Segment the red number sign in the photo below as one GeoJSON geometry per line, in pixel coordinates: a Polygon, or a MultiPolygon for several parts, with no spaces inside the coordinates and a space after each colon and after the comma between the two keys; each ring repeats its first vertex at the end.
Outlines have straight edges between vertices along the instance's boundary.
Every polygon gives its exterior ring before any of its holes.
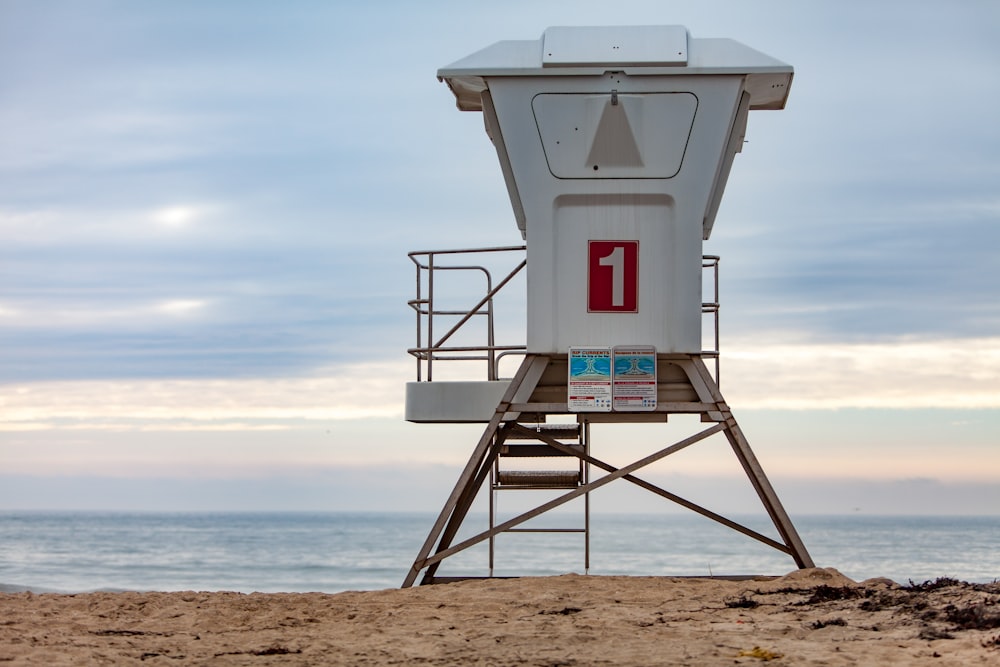
{"type": "Polygon", "coordinates": [[[601,241],[591,240],[589,244],[588,273],[588,312],[638,312],[638,241],[601,241]]]}

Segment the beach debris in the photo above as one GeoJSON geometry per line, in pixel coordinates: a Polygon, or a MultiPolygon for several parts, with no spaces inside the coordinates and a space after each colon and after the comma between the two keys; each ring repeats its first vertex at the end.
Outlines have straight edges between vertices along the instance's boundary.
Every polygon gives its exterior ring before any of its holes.
{"type": "Polygon", "coordinates": [[[258,650],[251,651],[250,654],[256,656],[288,655],[297,654],[302,654],[302,649],[292,649],[282,646],[272,646],[267,648],[258,650]]]}
{"type": "Polygon", "coordinates": [[[1000,628],[1000,610],[996,599],[989,598],[981,602],[971,604],[963,608],[959,608],[949,604],[944,610],[947,622],[955,624],[955,630],[986,630],[1000,628]]]}
{"type": "Polygon", "coordinates": [[[928,580],[918,584],[914,583],[912,579],[908,580],[909,582],[908,586],[903,587],[903,589],[912,592],[927,592],[949,587],[960,586],[966,583],[955,579],[946,577],[940,577],[932,581],[928,580]]]}
{"type": "Polygon", "coordinates": [[[90,631],[93,634],[97,636],[138,636],[151,635],[164,636],[164,633],[158,632],[152,632],[139,630],[123,629],[102,629],[90,631]]]}
{"type": "Polygon", "coordinates": [[[918,639],[929,641],[941,639],[955,639],[954,635],[946,630],[928,625],[925,625],[918,634],[918,639]]]}
{"type": "Polygon", "coordinates": [[[847,622],[842,618],[838,617],[830,620],[817,620],[811,624],[812,629],[821,629],[825,627],[832,626],[846,626],[847,622]]]}
{"type": "Polygon", "coordinates": [[[817,587],[812,591],[812,595],[806,600],[795,604],[802,605],[811,605],[826,602],[841,600],[853,599],[865,596],[865,590],[849,586],[832,587],[824,584],[817,587]]]}
{"type": "Polygon", "coordinates": [[[747,650],[740,650],[736,657],[751,657],[759,659],[763,661],[769,661],[783,657],[783,654],[759,647],[760,646],[755,646],[751,649],[747,650]]]}
{"type": "MultiPolygon", "coordinates": [[[[808,588],[787,586],[771,590],[759,589],[752,591],[755,596],[776,595],[802,595],[808,597],[786,604],[792,607],[820,605],[832,610],[846,610],[850,600],[861,599],[856,609],[872,614],[886,611],[911,618],[918,627],[917,638],[927,641],[955,638],[957,632],[993,630],[1000,627],[1000,582],[984,583],[970,583],[947,577],[917,583],[910,581],[905,587],[879,578],[859,585],[834,585],[823,584],[808,588]]],[[[833,625],[840,625],[840,619],[815,621],[811,625],[813,630],[833,625]]],[[[739,600],[726,600],[726,607],[739,606],[739,600]]],[[[873,632],[881,632],[881,624],[868,627],[873,632]]],[[[995,641],[990,647],[1000,647],[995,641]]],[[[749,598],[749,593],[745,593],[742,598],[749,598]]]]}
{"type": "Polygon", "coordinates": [[[862,602],[860,610],[871,612],[892,608],[908,611],[923,622],[918,638],[926,640],[952,639],[954,632],[966,630],[988,630],[1000,627],[1000,587],[997,583],[987,584],[968,583],[949,578],[938,579],[917,584],[911,580],[908,586],[901,587],[893,591],[884,591],[862,602]],[[977,601],[971,601],[960,607],[950,603],[941,605],[949,596],[961,591],[987,594],[977,601]],[[930,621],[942,621],[947,626],[932,626],[930,621]]]}
{"type": "Polygon", "coordinates": [[[170,655],[169,652],[165,653],[155,652],[144,652],[138,657],[142,661],[158,657],[163,657],[176,660],[184,660],[187,656],[183,654],[175,655],[170,655]]]}
{"type": "Polygon", "coordinates": [[[262,649],[244,650],[231,651],[215,653],[213,657],[217,658],[231,655],[235,656],[242,655],[248,655],[260,657],[262,656],[293,655],[300,654],[304,651],[298,648],[294,649],[278,645],[273,645],[262,649]]]}
{"type": "Polygon", "coordinates": [[[582,608],[570,607],[566,607],[560,610],[543,610],[538,613],[541,615],[569,615],[578,613],[582,611],[582,608]]]}
{"type": "Polygon", "coordinates": [[[758,607],[761,604],[756,600],[744,594],[737,598],[729,598],[724,601],[727,608],[743,608],[750,609],[758,607]]]}

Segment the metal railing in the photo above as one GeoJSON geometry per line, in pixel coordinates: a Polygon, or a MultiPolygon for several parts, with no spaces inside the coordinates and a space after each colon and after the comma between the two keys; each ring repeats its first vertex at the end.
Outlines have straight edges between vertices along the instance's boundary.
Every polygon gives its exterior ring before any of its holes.
{"type": "Polygon", "coordinates": [[[505,247],[431,251],[417,251],[407,254],[416,267],[416,298],[407,302],[416,313],[417,327],[417,346],[407,350],[417,361],[417,381],[432,381],[434,361],[485,361],[487,366],[487,380],[497,380],[497,357],[505,352],[525,352],[526,345],[497,345],[495,339],[494,296],[527,266],[525,258],[495,285],[490,270],[480,264],[453,264],[439,258],[497,253],[524,252],[527,246],[509,246],[505,247]],[[482,297],[470,309],[451,309],[439,307],[435,286],[435,272],[446,271],[481,273],[485,280],[485,290],[482,297]],[[486,345],[447,345],[461,328],[476,317],[486,317],[486,345]],[[435,338],[435,317],[439,324],[443,318],[458,318],[442,336],[435,338]]]}
{"type": "MultiPolygon", "coordinates": [[[[498,362],[507,355],[522,355],[526,353],[526,345],[496,345],[494,299],[498,292],[526,267],[526,258],[522,260],[495,285],[491,271],[480,263],[465,263],[465,256],[492,253],[524,253],[526,245],[501,247],[410,252],[408,256],[416,267],[416,297],[407,303],[416,313],[417,346],[406,350],[417,360],[417,381],[432,381],[435,361],[479,361],[487,363],[487,380],[498,380],[498,362]],[[440,271],[478,273],[485,279],[481,298],[470,308],[445,308],[438,305],[440,300],[435,291],[435,273],[440,271]],[[479,317],[485,318],[485,344],[448,344],[465,325],[479,317]],[[443,319],[454,320],[444,334],[435,339],[435,317],[439,326],[443,319]],[[462,263],[448,263],[457,257],[462,263]]],[[[715,378],[719,383],[720,361],[719,343],[720,337],[719,312],[719,256],[705,255],[702,259],[702,269],[710,278],[709,301],[702,301],[702,314],[712,316],[712,347],[701,351],[701,356],[714,358],[715,378]]]]}
{"type": "Polygon", "coordinates": [[[713,334],[713,346],[709,349],[703,349],[701,353],[703,357],[714,358],[715,374],[715,379],[717,386],[720,382],[720,330],[719,311],[720,307],[719,284],[719,265],[720,257],[715,255],[703,255],[702,260],[703,277],[706,272],[711,278],[710,301],[702,301],[702,314],[711,315],[713,334]]]}

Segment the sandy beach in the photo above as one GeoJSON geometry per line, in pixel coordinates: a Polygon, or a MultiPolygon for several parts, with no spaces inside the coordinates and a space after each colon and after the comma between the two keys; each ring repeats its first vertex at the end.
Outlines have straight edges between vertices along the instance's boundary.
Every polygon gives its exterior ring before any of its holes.
{"type": "Polygon", "coordinates": [[[179,592],[56,594],[13,593],[0,595],[0,663],[64,665],[98,664],[327,665],[720,665],[767,663],[771,665],[1000,665],[1000,584],[969,584],[946,579],[905,587],[883,579],[854,582],[832,569],[809,569],[778,578],[740,581],[652,577],[561,576],[536,578],[479,580],[408,589],[330,594],[259,594],[179,592]]]}

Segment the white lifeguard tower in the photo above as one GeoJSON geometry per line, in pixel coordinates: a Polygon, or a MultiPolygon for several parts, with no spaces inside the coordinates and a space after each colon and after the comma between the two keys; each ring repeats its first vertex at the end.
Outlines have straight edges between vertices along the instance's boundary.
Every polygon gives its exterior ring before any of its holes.
{"type": "Polygon", "coordinates": [[[583,526],[567,530],[589,534],[589,492],[622,478],[790,555],[800,568],[813,563],[721,394],[718,383],[718,257],[703,257],[702,242],[709,238],[735,154],[741,152],[749,110],[784,108],[793,74],[792,67],[730,39],[693,39],[682,25],[636,27],[552,27],[537,40],[499,42],[438,71],[464,111],[482,111],[487,132],[496,149],[524,246],[410,253],[417,270],[417,296],[410,303],[417,313],[417,381],[406,384],[406,420],[421,423],[486,423],[485,429],[403,584],[451,580],[437,575],[438,565],[449,556],[488,540],[493,573],[493,542],[500,533],[533,530],[518,527],[548,510],[582,497],[586,503],[583,526]],[[717,433],[725,435],[781,538],[774,540],[637,477],[635,471],[717,433]],[[592,454],[590,423],[665,422],[671,414],[697,414],[709,427],[625,466],[613,466],[592,454]],[[496,342],[494,304],[499,292],[524,270],[527,274],[526,344],[501,345],[496,342]],[[498,491],[546,488],[556,496],[531,510],[497,524],[494,503],[498,491]],[[444,305],[440,286],[446,277],[470,271],[487,278],[481,297],[461,308],[444,305]],[[489,529],[452,544],[477,495],[487,482],[491,491],[489,529]],[[487,372],[475,379],[441,380],[440,365],[457,360],[482,361],[487,372]],[[526,251],[526,258],[495,284],[486,257],[526,251]],[[525,469],[518,461],[539,458],[558,470],[525,469]],[[703,344],[703,319],[714,321],[714,346],[703,344]],[[503,379],[500,363],[521,358],[513,378],[503,379]],[[463,326],[486,332],[478,344],[462,338],[463,326]],[[706,268],[713,286],[702,285],[706,268]],[[607,473],[591,478],[592,467],[607,473]]]}

